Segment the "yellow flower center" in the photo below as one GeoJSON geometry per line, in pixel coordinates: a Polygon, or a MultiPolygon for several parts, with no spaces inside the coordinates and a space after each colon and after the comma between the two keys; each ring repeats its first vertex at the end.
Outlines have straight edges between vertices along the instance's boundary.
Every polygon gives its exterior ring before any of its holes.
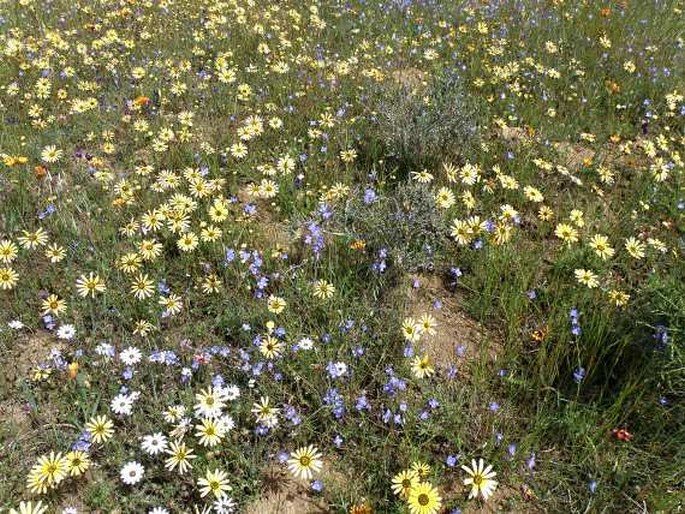
{"type": "Polygon", "coordinates": [[[309,466],[311,462],[311,458],[310,457],[305,455],[300,458],[300,462],[301,466],[306,467],[308,467],[309,466]]]}
{"type": "Polygon", "coordinates": [[[427,494],[423,493],[418,496],[418,503],[423,506],[424,506],[429,504],[429,498],[427,494]]]}

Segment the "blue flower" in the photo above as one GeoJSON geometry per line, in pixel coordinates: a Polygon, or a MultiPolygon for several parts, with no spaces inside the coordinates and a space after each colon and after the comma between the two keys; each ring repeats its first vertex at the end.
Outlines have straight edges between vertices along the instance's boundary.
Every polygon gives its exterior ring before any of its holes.
{"type": "Polygon", "coordinates": [[[586,369],[582,367],[578,367],[574,370],[573,375],[573,379],[576,383],[580,383],[584,378],[586,374],[586,369]]]}
{"type": "Polygon", "coordinates": [[[376,200],[377,196],[375,191],[371,188],[367,188],[364,193],[363,202],[368,205],[372,203],[376,200]]]}

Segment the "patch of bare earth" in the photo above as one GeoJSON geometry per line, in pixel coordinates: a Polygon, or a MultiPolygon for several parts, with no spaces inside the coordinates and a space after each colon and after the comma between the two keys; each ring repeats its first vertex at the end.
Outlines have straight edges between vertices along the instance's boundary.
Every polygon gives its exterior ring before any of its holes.
{"type": "Polygon", "coordinates": [[[493,494],[486,502],[479,500],[469,501],[462,510],[463,514],[492,514],[496,513],[519,514],[530,514],[542,512],[540,508],[531,501],[524,500],[525,494],[514,487],[500,484],[493,494]]]}
{"type": "Polygon", "coordinates": [[[406,302],[405,307],[406,315],[417,319],[426,313],[432,314],[437,323],[435,335],[424,335],[421,340],[423,350],[429,357],[436,367],[446,369],[460,361],[496,361],[502,347],[501,339],[469,315],[463,306],[463,300],[458,293],[454,293],[446,289],[441,278],[434,275],[422,275],[417,278],[420,287],[414,288],[411,280],[405,287],[406,302]]]}
{"type": "Polygon", "coordinates": [[[14,424],[21,427],[26,425],[29,421],[28,412],[16,393],[19,382],[24,379],[29,379],[31,370],[48,360],[52,348],[60,349],[62,345],[46,332],[37,332],[5,341],[1,350],[0,355],[4,363],[3,372],[0,376],[0,390],[3,394],[0,398],[0,421],[14,424]]]}
{"type": "Polygon", "coordinates": [[[23,487],[23,475],[38,453],[40,427],[51,418],[52,406],[48,404],[39,406],[39,409],[33,409],[20,392],[21,380],[30,379],[31,371],[40,364],[48,360],[52,348],[61,346],[53,337],[43,331],[29,334],[20,334],[12,338],[5,338],[0,343],[0,360],[4,363],[3,371],[0,375],[0,456],[0,473],[12,470],[12,476],[6,476],[4,484],[9,491],[23,487]]]}
{"type": "Polygon", "coordinates": [[[573,172],[577,172],[581,167],[586,166],[591,163],[596,153],[595,151],[582,145],[565,142],[558,142],[553,144],[553,146],[558,153],[567,168],[573,172]]]}
{"type": "Polygon", "coordinates": [[[257,207],[257,213],[252,223],[251,227],[258,232],[258,238],[264,240],[273,249],[279,249],[284,250],[289,248],[292,240],[289,230],[288,222],[280,220],[272,205],[266,200],[251,197],[245,190],[240,190],[237,196],[241,203],[254,203],[257,207]]]}
{"type": "MultiPolygon", "coordinates": [[[[264,493],[244,507],[243,514],[327,514],[333,512],[325,501],[311,495],[307,484],[293,478],[282,468],[273,467],[265,471],[262,480],[264,493]]],[[[343,489],[350,482],[343,475],[333,469],[333,463],[325,460],[322,472],[317,478],[321,479],[329,490],[343,489]]]]}
{"type": "Polygon", "coordinates": [[[12,383],[19,379],[28,378],[30,371],[38,365],[47,361],[53,348],[61,349],[64,345],[46,332],[39,331],[28,335],[27,337],[18,337],[11,342],[12,346],[6,349],[13,366],[7,366],[5,370],[7,381],[12,383]]]}
{"type": "Polygon", "coordinates": [[[413,90],[418,90],[424,88],[426,85],[426,74],[422,71],[413,67],[407,67],[394,70],[391,75],[394,82],[400,86],[413,90]]]}
{"type": "Polygon", "coordinates": [[[23,432],[24,432],[30,428],[30,418],[28,414],[28,409],[18,401],[13,399],[0,401],[0,422],[11,433],[17,434],[23,432]]]}
{"type": "Polygon", "coordinates": [[[531,143],[535,140],[533,132],[529,129],[522,127],[513,127],[505,126],[497,129],[497,136],[499,137],[507,143],[514,145],[520,145],[518,144],[526,145],[531,143]]]}

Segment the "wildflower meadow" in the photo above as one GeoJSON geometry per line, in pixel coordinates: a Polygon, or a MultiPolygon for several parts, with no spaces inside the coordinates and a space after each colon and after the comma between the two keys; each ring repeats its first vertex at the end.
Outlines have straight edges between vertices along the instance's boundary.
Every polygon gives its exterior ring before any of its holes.
{"type": "Polygon", "coordinates": [[[21,514],[278,514],[673,513],[685,510],[685,1],[673,0],[0,0],[0,513],[21,514]]]}

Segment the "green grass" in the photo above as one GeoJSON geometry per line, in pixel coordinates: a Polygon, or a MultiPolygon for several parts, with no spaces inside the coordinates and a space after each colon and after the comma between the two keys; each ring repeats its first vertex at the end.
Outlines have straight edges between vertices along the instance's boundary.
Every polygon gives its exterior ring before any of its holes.
{"type": "Polygon", "coordinates": [[[427,479],[441,491],[443,512],[479,510],[483,500],[469,500],[461,465],[481,456],[496,469],[499,487],[487,505],[502,512],[677,512],[684,504],[685,269],[685,182],[682,159],[685,150],[683,8],[681,1],[615,3],[526,1],[456,8],[452,2],[337,3],[189,0],[170,2],[0,1],[0,239],[18,246],[18,256],[0,260],[0,474],[0,512],[39,498],[56,513],[71,505],[83,512],[147,512],[160,505],[172,512],[201,512],[213,502],[200,496],[199,479],[215,468],[226,470],[240,512],[274,486],[319,500],[334,513],[368,502],[377,513],[410,512],[390,488],[393,476],[420,460],[432,466],[427,479]],[[162,416],[170,405],[183,405],[194,426],[196,395],[219,377],[241,391],[224,409],[236,423],[215,449],[201,446],[192,426],[183,439],[196,453],[192,471],[180,476],[140,449],[141,436],[178,428],[162,416]],[[92,416],[106,414],[115,422],[112,440],[90,446],[91,469],[36,495],[26,488],[27,475],[40,456],[69,451],[92,416]],[[323,492],[288,477],[281,456],[312,443],[324,455],[323,492]],[[435,315],[438,333],[407,345],[401,330],[407,316],[435,315]],[[141,260],[135,274],[121,269],[121,258],[152,238],[162,245],[158,258],[141,260]],[[128,378],[122,361],[102,356],[103,342],[120,352],[133,345],[143,356],[128,378]],[[278,425],[266,431],[250,410],[264,396],[279,409],[278,425]],[[185,252],[176,245],[183,231],[201,234],[211,224],[222,234],[185,252]],[[77,293],[76,280],[93,271],[106,283],[106,291],[85,299],[77,293]],[[141,393],[130,415],[114,415],[109,402],[124,388],[141,393]],[[122,483],[119,470],[133,459],[145,465],[144,479],[132,487],[122,483]],[[51,324],[41,316],[49,293],[65,300],[67,309],[51,324]],[[257,346],[268,332],[285,343],[282,354],[268,359],[257,346]],[[153,283],[149,299],[134,299],[130,284],[140,272],[153,283]],[[615,254],[603,260],[589,244],[595,234],[606,235],[615,254]],[[435,375],[419,378],[411,359],[430,354],[435,375]],[[158,301],[172,292],[180,296],[184,308],[169,317],[158,301]],[[468,244],[460,244],[451,233],[454,220],[472,222],[468,244]],[[575,226],[579,240],[567,245],[554,234],[559,222],[575,226]],[[30,249],[20,238],[40,228],[48,235],[46,244],[30,249]],[[324,279],[336,288],[328,300],[314,296],[314,282],[324,279]],[[165,213],[160,230],[142,230],[146,213],[165,213]],[[591,288],[575,279],[576,269],[593,271],[599,283],[591,288]],[[48,243],[62,247],[65,259],[52,264],[44,253],[48,243]],[[250,194],[264,180],[279,189],[271,197],[250,194]],[[624,246],[629,237],[642,243],[644,256],[636,259],[624,246]],[[41,155],[49,144],[64,152],[55,163],[41,155]],[[174,353],[169,365],[147,361],[162,351],[174,353]],[[268,309],[271,295],[287,301],[282,313],[268,309]],[[73,324],[75,339],[59,340],[58,328],[73,324]],[[478,166],[477,181],[462,180],[465,165],[478,166]],[[214,274],[222,288],[215,294],[202,289],[214,274]],[[4,283],[2,267],[18,273],[17,284],[4,283]],[[611,301],[613,290],[631,295],[624,306],[611,301]],[[580,335],[572,333],[571,310],[579,311],[580,335]],[[436,196],[444,187],[455,199],[442,205],[436,196]],[[343,378],[330,373],[335,362],[347,365],[343,378]],[[305,336],[314,340],[312,350],[296,349],[305,336]],[[262,120],[258,130],[243,130],[256,116],[262,120]],[[632,435],[626,442],[615,436],[621,427],[632,435]],[[140,334],[140,320],[150,322],[150,333],[140,334]],[[243,142],[248,152],[240,157],[233,146],[243,142]],[[79,101],[91,101],[91,108],[79,113],[79,101]],[[533,202],[530,186],[544,197],[533,202]],[[340,152],[357,152],[347,163],[340,152]],[[422,170],[433,178],[418,184],[422,170]],[[210,191],[197,195],[197,181],[210,191]],[[40,95],[40,79],[51,89],[40,95]]]}

